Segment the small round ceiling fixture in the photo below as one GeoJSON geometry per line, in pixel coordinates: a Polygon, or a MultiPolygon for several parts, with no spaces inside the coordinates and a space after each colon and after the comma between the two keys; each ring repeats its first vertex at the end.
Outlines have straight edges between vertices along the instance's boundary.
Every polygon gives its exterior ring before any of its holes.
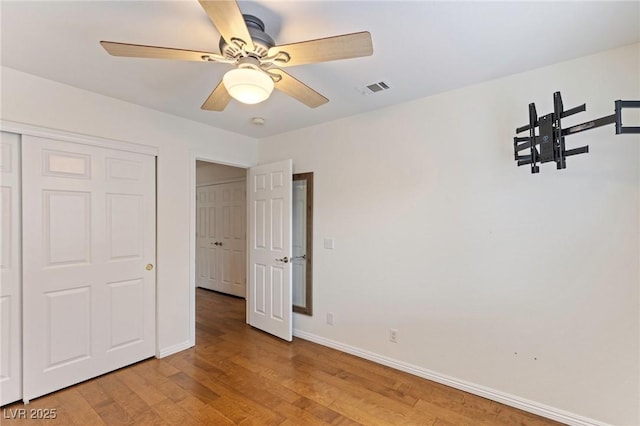
{"type": "Polygon", "coordinates": [[[251,119],[251,123],[258,126],[261,126],[265,124],[265,119],[262,117],[254,117],[251,119]]]}

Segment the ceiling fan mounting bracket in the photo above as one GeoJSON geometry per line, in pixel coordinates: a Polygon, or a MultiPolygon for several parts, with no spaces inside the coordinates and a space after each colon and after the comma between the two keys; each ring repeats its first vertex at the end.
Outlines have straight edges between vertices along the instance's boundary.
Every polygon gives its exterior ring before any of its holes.
{"type": "Polygon", "coordinates": [[[261,62],[264,64],[274,65],[274,63],[285,64],[289,62],[291,58],[290,56],[287,52],[281,51],[279,51],[274,55],[261,58],[261,62]]]}
{"type": "Polygon", "coordinates": [[[282,75],[272,71],[265,69],[264,72],[271,77],[275,84],[281,81],[283,77],[282,75]]]}
{"type": "Polygon", "coordinates": [[[236,63],[237,68],[250,68],[258,70],[262,70],[261,65],[259,58],[257,58],[251,55],[247,55],[247,56],[239,58],[236,63]]]}
{"type": "Polygon", "coordinates": [[[246,47],[251,44],[239,38],[233,38],[229,44],[222,36],[219,43],[220,52],[226,57],[231,58],[237,58],[246,54],[252,54],[260,58],[266,57],[270,48],[275,46],[275,42],[271,36],[264,32],[265,27],[263,21],[252,15],[243,14],[242,16],[245,22],[248,31],[253,41],[254,48],[251,52],[246,47]]]}
{"type": "Polygon", "coordinates": [[[236,67],[240,69],[244,68],[247,69],[252,69],[263,72],[269,76],[275,83],[279,82],[282,78],[282,76],[276,73],[268,71],[271,64],[264,64],[260,59],[250,55],[237,59],[236,67]]]}
{"type": "Polygon", "coordinates": [[[236,62],[236,58],[228,58],[221,55],[215,54],[208,54],[206,55],[202,55],[201,57],[203,61],[208,62],[216,62],[223,63],[232,64],[236,62]]]}

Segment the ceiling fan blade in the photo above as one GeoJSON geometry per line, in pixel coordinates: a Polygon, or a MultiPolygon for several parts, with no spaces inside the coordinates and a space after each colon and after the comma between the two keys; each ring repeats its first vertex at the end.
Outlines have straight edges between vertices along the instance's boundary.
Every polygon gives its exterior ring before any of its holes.
{"type": "Polygon", "coordinates": [[[201,5],[225,41],[230,44],[233,44],[234,39],[239,39],[245,42],[248,50],[253,51],[254,47],[252,39],[236,0],[209,1],[205,0],[199,0],[201,5]]]}
{"type": "Polygon", "coordinates": [[[162,59],[171,59],[197,61],[203,62],[203,56],[207,57],[212,56],[219,56],[219,54],[213,53],[170,48],[122,43],[106,41],[99,42],[105,50],[111,55],[115,56],[162,59]]]}
{"type": "Polygon", "coordinates": [[[275,56],[282,52],[287,55],[278,55],[285,58],[289,56],[288,60],[276,57],[274,64],[280,67],[292,66],[313,63],[360,57],[372,55],[373,51],[371,36],[368,31],[300,42],[286,45],[276,46],[269,49],[268,54],[269,58],[275,56]]]}
{"type": "Polygon", "coordinates": [[[275,88],[283,92],[297,100],[312,108],[315,108],[330,101],[325,97],[282,70],[275,70],[270,70],[271,73],[280,75],[282,77],[279,81],[275,83],[275,88]]]}
{"type": "Polygon", "coordinates": [[[218,85],[203,104],[201,107],[201,109],[213,111],[223,111],[231,100],[231,97],[225,87],[222,80],[218,85]]]}

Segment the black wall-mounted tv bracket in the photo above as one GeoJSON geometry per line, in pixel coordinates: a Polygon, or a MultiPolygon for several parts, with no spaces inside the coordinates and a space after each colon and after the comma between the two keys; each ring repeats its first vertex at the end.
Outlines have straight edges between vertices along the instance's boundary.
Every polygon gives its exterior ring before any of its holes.
{"type": "Polygon", "coordinates": [[[615,100],[615,110],[614,114],[563,129],[561,123],[561,119],[586,110],[586,104],[564,111],[560,92],[554,92],[554,112],[538,117],[534,103],[529,103],[529,124],[516,128],[516,134],[528,131],[530,136],[524,137],[514,137],[514,156],[518,166],[531,164],[531,173],[539,173],[538,163],[555,161],[558,169],[566,169],[566,157],[590,152],[588,146],[565,150],[565,137],[574,134],[606,125],[615,124],[616,134],[640,134],[640,126],[622,126],[622,110],[626,108],[640,108],[640,100],[615,100]],[[520,155],[519,152],[530,149],[529,155],[520,155]],[[539,130],[536,136],[536,126],[539,130]]]}

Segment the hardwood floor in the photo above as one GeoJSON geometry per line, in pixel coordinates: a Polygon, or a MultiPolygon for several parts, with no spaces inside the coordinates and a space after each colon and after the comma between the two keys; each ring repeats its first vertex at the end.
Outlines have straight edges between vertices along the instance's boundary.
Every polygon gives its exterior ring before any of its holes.
{"type": "Polygon", "coordinates": [[[197,347],[160,359],[150,359],[37,399],[26,406],[18,403],[3,407],[2,425],[52,424],[69,425],[132,424],[136,425],[195,424],[218,425],[359,425],[555,425],[560,424],[497,403],[299,339],[287,343],[245,325],[245,300],[197,289],[197,347]],[[27,416],[56,409],[56,418],[52,420],[9,419],[24,407],[27,416]]]}

